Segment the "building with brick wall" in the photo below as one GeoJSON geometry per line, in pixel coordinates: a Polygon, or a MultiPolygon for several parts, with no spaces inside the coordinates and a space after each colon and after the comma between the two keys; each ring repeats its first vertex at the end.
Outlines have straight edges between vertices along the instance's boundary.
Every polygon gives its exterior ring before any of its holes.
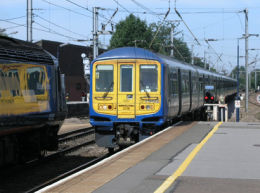
{"type": "Polygon", "coordinates": [[[88,93],[89,89],[89,86],[84,78],[83,63],[81,56],[82,53],[85,53],[88,58],[90,58],[90,62],[92,59],[92,49],[93,48],[84,46],[69,44],[65,44],[61,42],[58,42],[46,40],[42,40],[35,43],[40,46],[44,49],[51,53],[53,56],[57,57],[57,53],[59,56],[59,60],[61,72],[63,74],[65,74],[65,79],[66,93],[68,96],[68,101],[82,101],[81,97],[83,93],[88,93]]]}

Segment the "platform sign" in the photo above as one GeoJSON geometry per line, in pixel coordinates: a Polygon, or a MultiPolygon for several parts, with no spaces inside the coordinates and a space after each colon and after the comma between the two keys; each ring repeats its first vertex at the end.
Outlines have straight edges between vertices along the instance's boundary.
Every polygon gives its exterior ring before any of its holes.
{"type": "Polygon", "coordinates": [[[258,95],[257,95],[256,99],[259,104],[260,102],[260,94],[258,95]]]}
{"type": "Polygon", "coordinates": [[[235,108],[240,108],[240,100],[235,100],[235,108]]]}
{"type": "Polygon", "coordinates": [[[214,85],[205,85],[205,90],[214,90],[214,85]]]}

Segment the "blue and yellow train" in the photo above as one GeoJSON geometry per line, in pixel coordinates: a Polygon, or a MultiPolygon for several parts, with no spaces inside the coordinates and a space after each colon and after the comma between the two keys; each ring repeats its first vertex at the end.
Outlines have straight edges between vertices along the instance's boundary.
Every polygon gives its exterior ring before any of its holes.
{"type": "Polygon", "coordinates": [[[236,93],[236,81],[228,77],[215,73],[210,72],[204,69],[158,54],[153,53],[145,49],[129,47],[124,47],[111,50],[102,54],[91,63],[90,98],[90,123],[95,127],[97,144],[112,149],[117,146],[122,146],[131,144],[140,140],[147,134],[155,131],[167,123],[171,122],[175,118],[188,113],[192,113],[202,108],[205,102],[218,102],[220,96],[227,97],[236,93]]]}
{"type": "Polygon", "coordinates": [[[64,81],[60,73],[58,64],[56,59],[44,50],[33,44],[19,40],[0,36],[0,166],[16,162],[21,160],[25,161],[38,156],[46,150],[52,150],[57,148],[57,133],[62,123],[65,118],[67,109],[65,99],[64,81]]]}

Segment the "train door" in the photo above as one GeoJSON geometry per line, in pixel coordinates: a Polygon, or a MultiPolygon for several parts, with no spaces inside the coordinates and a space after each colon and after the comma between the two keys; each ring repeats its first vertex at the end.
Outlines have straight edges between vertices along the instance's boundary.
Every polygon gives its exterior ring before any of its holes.
{"type": "MultiPolygon", "coordinates": [[[[192,89],[191,77],[191,71],[189,71],[188,76],[189,74],[188,80],[189,78],[189,84],[188,82],[189,88],[189,90],[188,90],[190,94],[190,104],[189,111],[191,111],[192,107],[193,103],[192,105],[192,101],[195,103],[194,99],[193,101],[192,98],[195,93],[192,92],[193,87],[192,89]]],[[[193,80],[194,82],[196,81],[194,80],[193,80]]]]}
{"type": "Polygon", "coordinates": [[[170,68],[169,77],[168,85],[169,87],[169,98],[170,104],[169,102],[170,110],[170,116],[176,116],[179,112],[179,94],[178,73],[178,69],[174,68],[172,68],[171,70],[170,68]]]}
{"type": "Polygon", "coordinates": [[[182,80],[181,82],[182,78],[182,74],[180,69],[178,69],[178,84],[179,82],[178,86],[179,98],[179,110],[178,114],[180,115],[182,111],[182,80]]]}
{"type": "Polygon", "coordinates": [[[182,70],[181,73],[181,92],[182,96],[181,98],[182,102],[182,106],[181,107],[182,113],[188,112],[190,108],[190,87],[189,72],[186,70],[182,70]]]}
{"type": "Polygon", "coordinates": [[[136,97],[135,93],[136,87],[136,78],[135,67],[136,69],[135,63],[119,63],[118,66],[118,95],[117,100],[118,98],[117,105],[117,117],[120,118],[135,118],[136,112],[136,97]]]}

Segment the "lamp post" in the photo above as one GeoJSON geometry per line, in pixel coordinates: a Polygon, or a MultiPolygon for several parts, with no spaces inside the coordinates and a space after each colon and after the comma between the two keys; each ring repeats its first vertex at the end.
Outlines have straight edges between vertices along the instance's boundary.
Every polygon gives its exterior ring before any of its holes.
{"type": "Polygon", "coordinates": [[[82,52],[81,57],[83,61],[84,77],[86,79],[88,86],[90,83],[90,62],[89,58],[88,58],[84,52],[83,54],[82,52]]]}
{"type": "MultiPolygon", "coordinates": [[[[83,67],[84,77],[88,86],[89,89],[90,87],[90,61],[86,54],[84,52],[83,54],[82,52],[81,57],[83,61],[83,67]]],[[[88,92],[85,93],[87,93],[86,96],[86,100],[88,103],[89,99],[89,95],[88,92]]],[[[87,89],[86,87],[86,91],[89,91],[87,89]]]]}

